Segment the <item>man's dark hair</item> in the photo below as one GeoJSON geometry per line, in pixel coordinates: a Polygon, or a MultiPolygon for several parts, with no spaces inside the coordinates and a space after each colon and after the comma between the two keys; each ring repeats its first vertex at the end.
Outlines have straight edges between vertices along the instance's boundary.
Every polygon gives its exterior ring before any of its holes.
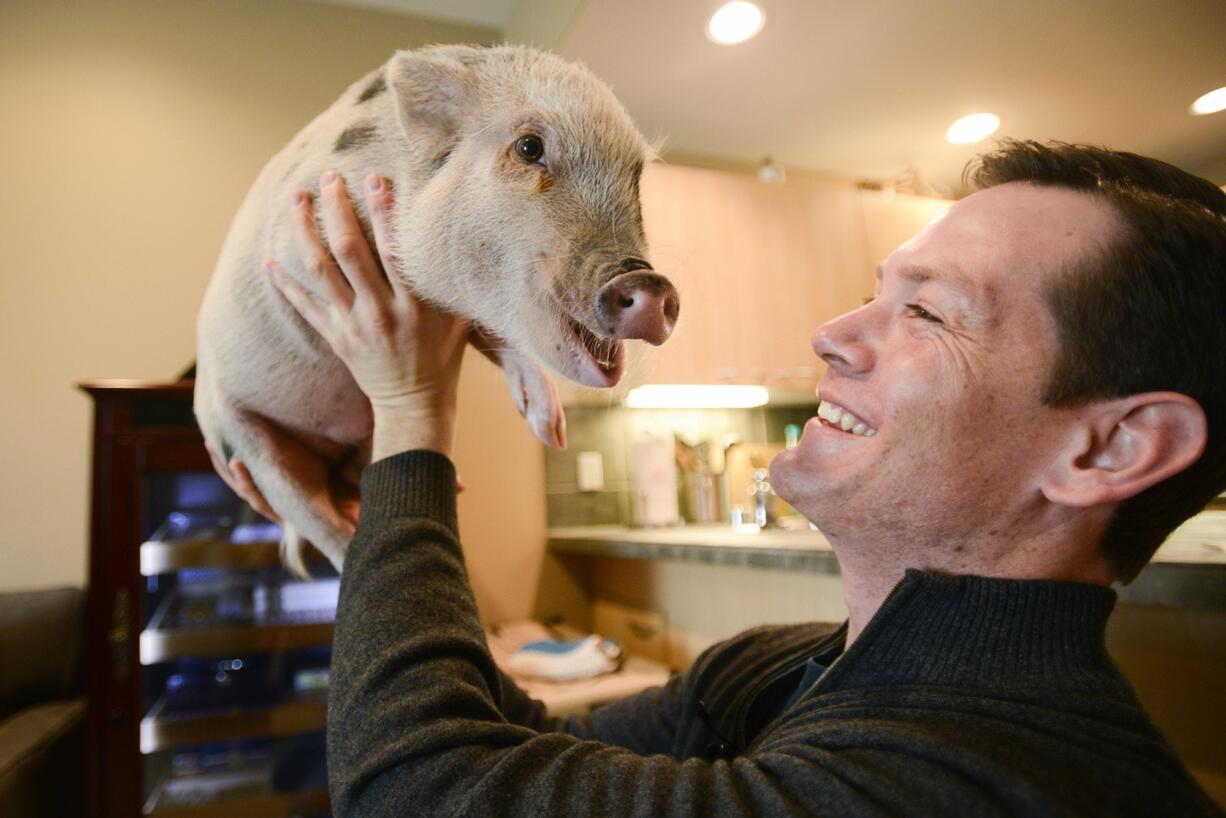
{"type": "Polygon", "coordinates": [[[1118,580],[1129,583],[1136,576],[1169,533],[1226,489],[1226,194],[1211,183],[1158,160],[1092,146],[1008,140],[967,167],[966,177],[980,189],[1015,181],[1085,191],[1106,201],[1114,210],[1124,227],[1109,245],[1044,282],[1043,297],[1055,321],[1058,344],[1055,360],[1048,371],[1042,398],[1046,405],[1064,406],[1152,391],[1175,391],[1195,399],[1207,415],[1208,433],[1205,451],[1192,466],[1120,504],[1108,524],[1101,543],[1101,552],[1118,580]]]}

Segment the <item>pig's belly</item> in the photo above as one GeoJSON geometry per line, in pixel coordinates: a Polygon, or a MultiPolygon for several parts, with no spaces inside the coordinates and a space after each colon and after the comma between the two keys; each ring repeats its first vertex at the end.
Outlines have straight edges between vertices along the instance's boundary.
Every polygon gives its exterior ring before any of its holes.
{"type": "Polygon", "coordinates": [[[373,430],[373,418],[369,402],[345,370],[340,378],[309,378],[298,382],[297,394],[282,392],[266,416],[281,425],[308,437],[318,436],[345,446],[357,445],[369,438],[373,430]]]}
{"type": "Polygon", "coordinates": [[[327,441],[346,447],[358,444],[369,438],[373,429],[373,418],[369,402],[340,360],[334,357],[311,360],[293,360],[299,356],[286,355],[265,367],[262,377],[251,379],[252,362],[248,362],[243,390],[247,394],[234,394],[235,403],[242,408],[261,415],[306,441],[327,441]]]}

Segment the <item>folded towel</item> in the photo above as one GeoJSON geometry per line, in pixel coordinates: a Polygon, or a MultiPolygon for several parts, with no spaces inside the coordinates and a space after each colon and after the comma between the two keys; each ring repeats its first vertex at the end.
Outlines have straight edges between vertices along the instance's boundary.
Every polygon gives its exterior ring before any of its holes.
{"type": "Polygon", "coordinates": [[[619,667],[621,659],[621,647],[617,640],[593,635],[573,641],[542,640],[525,643],[508,658],[509,671],[516,674],[557,681],[563,681],[589,678],[613,671],[619,667]]]}

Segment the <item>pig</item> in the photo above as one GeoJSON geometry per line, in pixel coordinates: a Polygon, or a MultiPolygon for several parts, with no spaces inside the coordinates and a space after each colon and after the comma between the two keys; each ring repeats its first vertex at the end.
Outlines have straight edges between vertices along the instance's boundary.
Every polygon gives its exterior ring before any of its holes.
{"type": "MultiPolygon", "coordinates": [[[[625,372],[624,340],[639,339],[658,346],[667,339],[679,315],[678,291],[649,263],[638,192],[641,173],[655,153],[610,89],[585,68],[533,48],[447,45],[400,52],[348,88],[334,104],[306,126],[261,172],[239,210],[224,243],[199,314],[194,412],[207,444],[227,462],[234,456],[245,463],[256,486],[284,522],[283,561],[304,576],[304,538],[340,569],[355,526],[329,499],[369,461],[373,412],[344,365],[278,292],[261,267],[271,257],[309,290],[311,277],[294,245],[289,200],[299,188],[318,195],[320,174],[333,169],[356,191],[370,172],[389,178],[396,198],[390,230],[397,246],[398,268],[385,273],[401,277],[421,298],[474,321],[473,343],[503,369],[518,407],[536,436],[549,446],[565,446],[564,415],[548,369],[585,386],[612,387],[625,372]]],[[[364,202],[353,202],[368,241],[372,235],[364,202]]]]}

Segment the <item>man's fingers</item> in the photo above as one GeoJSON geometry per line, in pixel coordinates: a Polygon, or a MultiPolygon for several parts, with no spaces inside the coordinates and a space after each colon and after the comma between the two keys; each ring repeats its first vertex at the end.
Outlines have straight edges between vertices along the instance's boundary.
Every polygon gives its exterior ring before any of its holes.
{"type": "Polygon", "coordinates": [[[229,462],[229,469],[237,484],[236,493],[248,503],[252,508],[265,517],[277,523],[282,523],[281,517],[273,511],[255,484],[248,470],[240,459],[234,458],[229,462]]]}
{"type": "Polygon", "coordinates": [[[275,522],[282,523],[281,518],[273,511],[257,488],[249,472],[240,459],[234,458],[227,464],[223,461],[218,453],[206,439],[204,444],[214,469],[235,494],[252,506],[258,513],[275,522]]]}
{"type": "Polygon", "coordinates": [[[369,298],[377,303],[390,295],[389,285],[378,263],[372,254],[369,244],[354,213],[343,178],[331,170],[321,177],[321,201],[323,222],[331,251],[357,298],[369,298]]]}
{"type": "Polygon", "coordinates": [[[351,307],[354,299],[353,290],[342,274],[332,254],[321,240],[310,195],[302,190],[294,192],[292,203],[293,240],[298,253],[310,277],[311,284],[327,302],[346,310],[351,307]]]}
{"type": "Polygon", "coordinates": [[[365,179],[366,200],[376,247],[387,279],[395,291],[400,292],[406,288],[401,275],[399,249],[389,227],[394,200],[389,182],[378,175],[372,174],[365,179]]]}
{"type": "Polygon", "coordinates": [[[239,486],[229,469],[209,442],[205,440],[205,447],[215,471],[231,489],[237,494],[239,493],[239,486]]]}
{"type": "Polygon", "coordinates": [[[326,308],[304,288],[288,276],[276,261],[270,259],[264,262],[263,267],[276,287],[302,317],[322,336],[331,343],[330,333],[331,327],[330,316],[326,308]]]}

